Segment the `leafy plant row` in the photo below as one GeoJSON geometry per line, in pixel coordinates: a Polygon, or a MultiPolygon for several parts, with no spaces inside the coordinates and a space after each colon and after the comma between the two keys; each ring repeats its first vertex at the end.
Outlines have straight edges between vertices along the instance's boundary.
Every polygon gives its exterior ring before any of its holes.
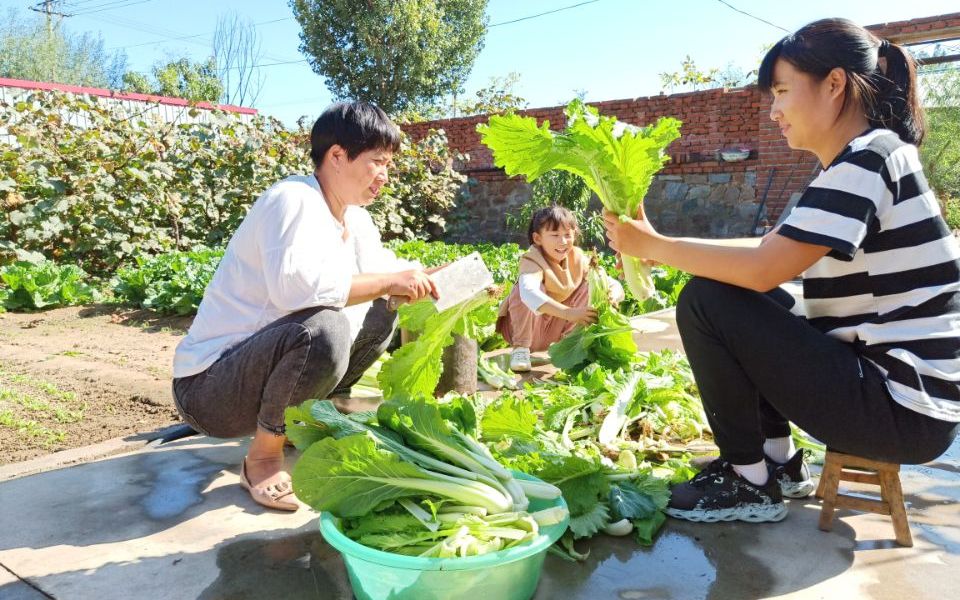
{"type": "MultiPolygon", "coordinates": [[[[192,314],[196,312],[204,291],[223,255],[222,249],[197,246],[191,250],[165,252],[154,256],[140,255],[133,257],[130,264],[120,267],[106,283],[101,283],[78,266],[45,260],[21,261],[0,268],[0,308],[14,311],[33,310],[91,303],[111,296],[118,302],[163,313],[192,314]]],[[[415,240],[406,242],[389,242],[390,246],[399,256],[418,260],[426,267],[444,264],[476,251],[480,253],[497,283],[507,290],[516,279],[519,258],[523,251],[517,244],[452,244],[415,240]]],[[[673,305],[689,275],[668,267],[654,267],[654,282],[658,292],[640,304],[627,292],[627,298],[621,303],[620,311],[628,315],[640,314],[673,305]]],[[[613,256],[599,255],[601,265],[614,277],[618,276],[613,256]]]]}

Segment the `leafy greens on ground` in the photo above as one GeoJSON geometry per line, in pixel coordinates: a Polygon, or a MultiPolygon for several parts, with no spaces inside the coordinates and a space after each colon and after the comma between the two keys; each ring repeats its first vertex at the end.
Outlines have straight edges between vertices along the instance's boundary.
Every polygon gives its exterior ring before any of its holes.
{"type": "Polygon", "coordinates": [[[552,363],[562,370],[575,373],[593,363],[612,369],[626,368],[634,361],[637,351],[637,346],[633,339],[633,330],[628,319],[624,316],[610,303],[607,276],[596,264],[595,259],[587,273],[591,306],[597,310],[597,322],[586,326],[579,326],[561,340],[551,345],[548,350],[552,363]]]}

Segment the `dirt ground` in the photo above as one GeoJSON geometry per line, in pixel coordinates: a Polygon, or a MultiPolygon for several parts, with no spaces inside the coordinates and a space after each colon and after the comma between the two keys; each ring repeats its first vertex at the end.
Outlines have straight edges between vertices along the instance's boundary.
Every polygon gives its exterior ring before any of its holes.
{"type": "Polygon", "coordinates": [[[172,401],[170,386],[173,352],[193,317],[161,317],[151,312],[106,305],[94,305],[59,309],[38,313],[0,313],[0,464],[18,462],[60,450],[91,444],[113,438],[154,430],[180,421],[172,401]]]}

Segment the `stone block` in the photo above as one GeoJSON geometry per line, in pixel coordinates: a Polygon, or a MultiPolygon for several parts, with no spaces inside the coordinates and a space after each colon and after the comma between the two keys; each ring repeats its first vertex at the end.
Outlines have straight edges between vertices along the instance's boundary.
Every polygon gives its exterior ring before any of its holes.
{"type": "Polygon", "coordinates": [[[756,202],[742,202],[737,205],[736,212],[739,219],[748,220],[754,220],[760,205],[756,202]]]}
{"type": "Polygon", "coordinates": [[[727,205],[732,205],[736,203],[740,198],[740,188],[737,186],[729,186],[726,190],[724,196],[723,202],[727,205]]]}
{"type": "Polygon", "coordinates": [[[730,183],[732,178],[731,174],[727,173],[719,173],[715,174],[710,174],[708,177],[708,182],[712,184],[721,184],[730,183]]]}
{"type": "Polygon", "coordinates": [[[744,184],[750,186],[755,187],[757,180],[757,171],[748,171],[744,173],[744,184]]]}
{"type": "Polygon", "coordinates": [[[667,235],[679,235],[683,233],[678,228],[678,216],[676,212],[666,210],[659,213],[658,219],[654,220],[652,218],[652,223],[657,230],[667,235]]]}
{"type": "Polygon", "coordinates": [[[691,174],[685,176],[684,179],[689,185],[705,184],[709,182],[706,174],[691,174]]]}
{"type": "Polygon", "coordinates": [[[710,195],[711,190],[710,186],[704,185],[697,185],[690,188],[687,194],[687,200],[698,200],[708,198],[710,195]]]}
{"type": "Polygon", "coordinates": [[[685,183],[681,182],[671,181],[665,187],[664,194],[667,201],[674,202],[679,202],[686,196],[689,186],[685,183]]]}

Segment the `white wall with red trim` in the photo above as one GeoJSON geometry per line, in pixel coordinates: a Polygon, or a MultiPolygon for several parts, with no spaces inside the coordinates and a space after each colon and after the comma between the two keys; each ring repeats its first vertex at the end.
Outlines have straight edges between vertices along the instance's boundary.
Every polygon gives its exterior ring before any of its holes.
{"type": "MultiPolygon", "coordinates": [[[[120,108],[123,113],[131,116],[138,115],[149,118],[154,117],[166,123],[174,123],[209,122],[213,110],[219,110],[237,115],[243,121],[248,121],[258,114],[257,109],[227,105],[220,105],[207,102],[193,102],[180,98],[133,93],[126,93],[98,88],[92,88],[55,83],[0,78],[0,112],[12,111],[15,104],[35,91],[57,91],[70,94],[84,95],[120,108]]],[[[16,142],[4,126],[0,125],[0,142],[12,143],[16,142]]],[[[71,121],[78,125],[83,126],[83,117],[79,115],[71,115],[71,121]]]]}

